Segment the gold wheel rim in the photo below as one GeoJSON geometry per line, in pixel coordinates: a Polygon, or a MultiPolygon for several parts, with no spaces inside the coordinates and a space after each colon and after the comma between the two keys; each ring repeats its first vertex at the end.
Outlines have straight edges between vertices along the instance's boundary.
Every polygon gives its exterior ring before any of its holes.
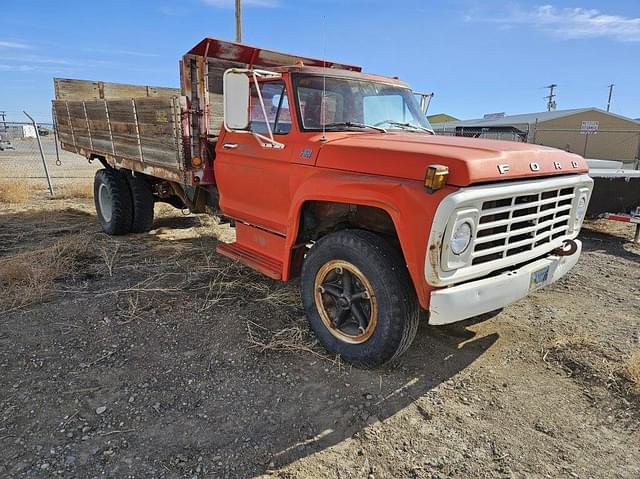
{"type": "Polygon", "coordinates": [[[314,290],[315,304],[324,325],[331,334],[342,341],[352,344],[360,344],[366,342],[373,334],[377,325],[377,300],[370,282],[362,272],[354,265],[344,260],[331,260],[322,266],[315,277],[314,290]]]}

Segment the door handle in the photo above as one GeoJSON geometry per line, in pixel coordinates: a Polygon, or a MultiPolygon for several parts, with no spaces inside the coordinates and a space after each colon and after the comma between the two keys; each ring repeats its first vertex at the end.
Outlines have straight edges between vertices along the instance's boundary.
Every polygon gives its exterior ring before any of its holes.
{"type": "Polygon", "coordinates": [[[235,143],[225,143],[224,145],[223,143],[223,148],[226,149],[237,149],[239,145],[235,143]]]}

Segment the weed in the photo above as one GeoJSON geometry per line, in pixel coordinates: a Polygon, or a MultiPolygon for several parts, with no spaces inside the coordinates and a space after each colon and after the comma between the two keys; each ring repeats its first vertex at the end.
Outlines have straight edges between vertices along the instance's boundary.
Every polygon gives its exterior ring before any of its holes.
{"type": "Polygon", "coordinates": [[[80,183],[73,183],[56,189],[54,193],[54,199],[73,199],[77,198],[80,199],[93,198],[93,184],[90,182],[82,182],[80,183]]]}
{"type": "Polygon", "coordinates": [[[51,294],[55,281],[62,279],[78,271],[85,260],[93,256],[89,249],[90,237],[84,234],[75,234],[67,236],[48,247],[20,253],[0,259],[0,310],[9,310],[39,302],[47,298],[51,294]]]}
{"type": "Polygon", "coordinates": [[[0,182],[0,202],[3,203],[15,204],[28,202],[31,197],[32,190],[29,184],[24,181],[14,180],[12,181],[4,181],[0,182]]]}

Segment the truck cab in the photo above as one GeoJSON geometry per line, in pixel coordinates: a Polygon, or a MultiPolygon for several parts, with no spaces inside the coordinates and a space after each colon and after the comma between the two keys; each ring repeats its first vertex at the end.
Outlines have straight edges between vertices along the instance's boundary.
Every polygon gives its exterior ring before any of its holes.
{"type": "MultiPolygon", "coordinates": [[[[576,264],[582,247],[578,237],[593,186],[584,158],[555,149],[522,143],[438,136],[433,132],[411,88],[402,80],[363,73],[359,67],[288,55],[207,38],[186,54],[181,63],[182,92],[180,117],[175,119],[181,178],[158,178],[160,168],[151,170],[107,154],[92,153],[110,169],[135,171],[151,185],[152,202],[166,200],[167,191],[193,210],[209,210],[231,222],[236,228],[236,242],[218,245],[216,251],[282,282],[299,277],[302,301],[313,332],[327,349],[362,367],[377,367],[401,355],[411,344],[421,317],[435,325],[447,324],[497,310],[559,279],[576,264]]],[[[136,182],[128,180],[135,198],[136,182]]]]}

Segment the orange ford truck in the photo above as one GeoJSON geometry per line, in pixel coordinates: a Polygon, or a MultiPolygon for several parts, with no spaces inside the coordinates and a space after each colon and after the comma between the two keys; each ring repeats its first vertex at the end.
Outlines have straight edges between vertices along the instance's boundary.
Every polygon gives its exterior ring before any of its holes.
{"type": "Polygon", "coordinates": [[[298,56],[207,38],[190,50],[180,61],[181,90],[55,78],[54,121],[61,147],[103,164],[95,177],[94,195],[98,218],[106,234],[144,233],[152,227],[154,203],[160,201],[198,213],[212,213],[235,226],[236,242],[216,246],[219,253],[284,282],[300,276],[301,298],[312,329],[326,349],[359,366],[374,367],[398,357],[410,346],[423,311],[430,324],[443,325],[497,310],[561,278],[576,264],[582,248],[577,238],[593,188],[584,158],[560,150],[527,144],[434,135],[409,85],[398,79],[362,73],[360,67],[298,56]]]}

